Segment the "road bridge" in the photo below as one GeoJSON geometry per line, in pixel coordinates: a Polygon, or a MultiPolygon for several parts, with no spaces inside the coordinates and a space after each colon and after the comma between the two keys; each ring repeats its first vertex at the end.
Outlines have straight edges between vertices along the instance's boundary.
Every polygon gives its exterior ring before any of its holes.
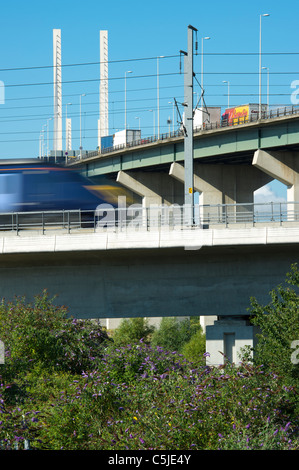
{"type": "MultiPolygon", "coordinates": [[[[200,204],[236,204],[253,202],[253,192],[275,179],[287,185],[288,202],[299,200],[298,187],[299,117],[298,110],[291,107],[291,113],[228,127],[221,127],[219,123],[209,124],[205,129],[194,132],[194,190],[200,192],[200,204]]],[[[146,207],[153,203],[184,204],[184,137],[181,133],[152,142],[138,142],[138,145],[115,149],[106,153],[93,155],[82,160],[70,161],[69,165],[77,168],[85,175],[95,180],[102,175],[107,175],[140,197],[146,207]]]]}

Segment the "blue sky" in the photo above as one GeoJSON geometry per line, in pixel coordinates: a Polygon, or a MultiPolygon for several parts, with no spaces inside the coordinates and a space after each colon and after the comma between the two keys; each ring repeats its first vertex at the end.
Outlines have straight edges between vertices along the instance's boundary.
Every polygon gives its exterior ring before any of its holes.
{"type": "MultiPolygon", "coordinates": [[[[127,76],[127,120],[130,128],[138,128],[140,123],[143,137],[153,134],[154,125],[152,109],[156,109],[156,56],[166,56],[159,60],[160,86],[160,123],[162,132],[168,132],[167,119],[173,117],[173,98],[183,101],[183,76],[179,74],[179,50],[187,50],[187,28],[189,23],[198,29],[199,52],[201,52],[201,38],[208,36],[212,39],[204,41],[204,83],[206,104],[212,106],[221,105],[224,109],[227,103],[227,87],[222,80],[230,80],[230,104],[235,105],[258,101],[259,14],[270,13],[262,22],[263,66],[270,68],[270,105],[290,105],[291,82],[299,78],[299,53],[298,38],[298,1],[292,0],[284,4],[272,1],[228,2],[219,1],[207,2],[184,0],[140,2],[135,1],[53,0],[49,2],[15,0],[11,2],[1,2],[0,55],[0,79],[5,85],[5,103],[0,105],[0,158],[35,157],[39,154],[39,143],[41,131],[53,113],[53,69],[52,31],[55,27],[61,29],[62,41],[62,73],[63,111],[66,103],[73,103],[68,108],[68,117],[72,117],[73,146],[76,150],[79,146],[79,96],[83,93],[87,95],[82,99],[82,124],[83,148],[95,149],[97,145],[97,134],[99,75],[99,30],[108,30],[109,78],[109,124],[111,133],[124,128],[124,74],[130,69],[133,73],[127,76]]],[[[195,59],[194,68],[199,82],[201,71],[201,59],[199,54],[195,59]]],[[[263,95],[266,102],[266,73],[263,77],[263,95]]],[[[49,121],[49,140],[51,148],[52,129],[49,121]]]]}

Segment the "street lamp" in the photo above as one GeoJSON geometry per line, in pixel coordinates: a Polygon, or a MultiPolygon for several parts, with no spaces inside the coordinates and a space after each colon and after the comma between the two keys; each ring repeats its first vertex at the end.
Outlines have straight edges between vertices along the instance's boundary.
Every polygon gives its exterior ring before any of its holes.
{"type": "Polygon", "coordinates": [[[87,95],[85,94],[81,94],[80,97],[80,160],[82,157],[82,131],[81,118],[82,120],[81,113],[81,98],[87,95]]]}
{"type": "MultiPolygon", "coordinates": [[[[204,37],[202,38],[201,53],[201,81],[202,93],[204,92],[203,81],[203,48],[204,40],[208,40],[211,38],[209,37],[204,37]]],[[[203,103],[203,97],[201,94],[201,107],[203,103]]]]}
{"type": "Polygon", "coordinates": [[[125,129],[127,129],[127,116],[126,101],[126,93],[127,95],[126,86],[126,78],[127,74],[132,73],[134,72],[130,71],[126,71],[125,74],[125,129]]]}
{"type": "Polygon", "coordinates": [[[155,137],[156,130],[155,129],[155,111],[151,109],[148,111],[153,113],[153,136],[155,137]]]}
{"type": "Polygon", "coordinates": [[[267,101],[268,113],[269,111],[269,67],[262,67],[263,70],[267,70],[267,101]]]}
{"type": "Polygon", "coordinates": [[[140,123],[140,117],[136,117],[134,118],[139,120],[139,130],[141,130],[140,123]]]}
{"type": "Polygon", "coordinates": [[[159,58],[163,58],[166,56],[158,56],[157,59],[157,115],[158,121],[157,126],[158,130],[157,128],[158,139],[159,139],[160,133],[160,118],[159,101],[159,58]]]}
{"type": "Polygon", "coordinates": [[[66,106],[66,116],[65,120],[66,126],[66,151],[71,149],[68,148],[69,140],[69,133],[68,124],[67,111],[67,107],[73,104],[71,103],[67,103],[66,106]]]}
{"type": "Polygon", "coordinates": [[[230,95],[229,97],[230,93],[230,82],[228,81],[223,80],[223,83],[227,83],[228,87],[228,107],[229,109],[229,105],[230,95]]]}
{"type": "Polygon", "coordinates": [[[41,146],[42,153],[42,157],[44,157],[44,152],[45,136],[45,132],[44,128],[48,125],[46,124],[45,123],[42,127],[41,135],[42,139],[42,148],[41,146]]]}
{"type": "Polygon", "coordinates": [[[49,121],[53,120],[52,119],[52,117],[51,117],[47,119],[47,157],[49,157],[49,121]]]}
{"type": "Polygon", "coordinates": [[[259,119],[261,119],[261,112],[262,108],[261,97],[261,63],[262,45],[262,17],[266,17],[271,15],[269,14],[261,14],[260,17],[260,21],[259,40],[259,119]]]}

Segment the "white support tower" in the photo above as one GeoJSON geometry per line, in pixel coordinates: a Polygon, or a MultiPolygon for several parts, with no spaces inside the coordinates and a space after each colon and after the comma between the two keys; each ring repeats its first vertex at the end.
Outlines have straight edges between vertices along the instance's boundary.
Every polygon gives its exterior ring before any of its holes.
{"type": "Polygon", "coordinates": [[[100,80],[99,101],[100,109],[99,109],[98,132],[98,143],[99,151],[101,148],[101,137],[107,136],[109,134],[108,113],[108,31],[104,30],[100,30],[100,80]]]}
{"type": "Polygon", "coordinates": [[[53,151],[62,150],[62,88],[61,84],[62,80],[61,69],[61,29],[53,29],[53,80],[54,88],[53,92],[54,96],[54,114],[53,119],[54,123],[53,144],[53,151]]]}

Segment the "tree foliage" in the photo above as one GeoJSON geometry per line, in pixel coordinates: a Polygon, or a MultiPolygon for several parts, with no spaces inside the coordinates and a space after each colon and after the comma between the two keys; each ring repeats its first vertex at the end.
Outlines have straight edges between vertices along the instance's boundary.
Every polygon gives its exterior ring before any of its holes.
{"type": "Polygon", "coordinates": [[[146,343],[150,342],[150,337],[154,330],[154,326],[150,325],[148,319],[143,317],[135,317],[137,318],[122,319],[119,326],[115,330],[113,334],[113,340],[116,345],[125,345],[134,343],[138,342],[142,340],[146,343]]]}
{"type": "Polygon", "coordinates": [[[87,367],[92,367],[96,357],[100,356],[102,349],[102,343],[109,340],[105,331],[93,322],[89,320],[81,321],[67,316],[67,308],[54,305],[54,299],[50,299],[46,290],[41,295],[36,296],[33,303],[27,303],[25,298],[16,298],[14,302],[7,303],[3,300],[0,306],[0,337],[5,347],[5,355],[6,371],[10,367],[12,374],[16,374],[28,366],[28,362],[32,366],[38,363],[42,363],[44,368],[79,373],[87,367]]]}
{"type": "Polygon", "coordinates": [[[197,346],[202,345],[202,330],[199,321],[199,317],[192,317],[184,319],[179,319],[175,317],[164,317],[161,321],[158,329],[156,329],[152,337],[151,344],[153,346],[160,346],[170,351],[175,351],[183,353],[183,349],[190,360],[193,360],[197,354],[203,354],[205,350],[201,347],[197,348],[197,346]]]}
{"type": "Polygon", "coordinates": [[[259,328],[258,343],[255,349],[255,361],[261,364],[284,377],[287,381],[298,384],[298,364],[292,359],[294,351],[292,347],[295,341],[299,340],[299,297],[298,293],[299,283],[299,273],[297,264],[293,264],[286,278],[286,285],[280,285],[273,289],[270,293],[271,300],[267,306],[260,305],[255,298],[251,298],[251,322],[259,328]]]}

